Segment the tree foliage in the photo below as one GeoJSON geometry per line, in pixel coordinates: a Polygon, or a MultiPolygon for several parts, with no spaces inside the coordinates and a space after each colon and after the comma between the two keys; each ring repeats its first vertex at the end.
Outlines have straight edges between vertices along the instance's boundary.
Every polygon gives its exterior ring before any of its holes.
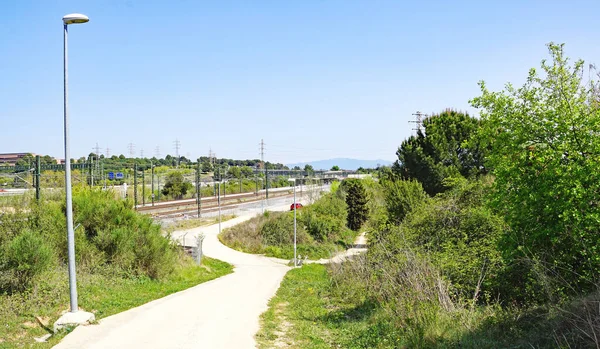
{"type": "Polygon", "coordinates": [[[180,199],[193,187],[191,183],[185,181],[182,172],[176,171],[167,174],[166,182],[162,190],[162,194],[168,196],[172,197],[175,199],[180,199]]]}
{"type": "Polygon", "coordinates": [[[383,191],[385,195],[385,206],[390,222],[397,224],[401,223],[407,214],[419,205],[426,201],[427,195],[423,189],[421,183],[415,180],[384,180],[382,183],[384,189],[383,191]]]}
{"type": "MultiPolygon", "coordinates": [[[[597,82],[584,82],[584,62],[580,60],[571,65],[564,55],[562,45],[548,44],[551,61],[542,61],[541,74],[535,69],[530,70],[526,83],[520,89],[508,84],[503,92],[492,92],[481,82],[482,95],[472,101],[473,106],[481,109],[481,115],[486,124],[482,132],[492,149],[488,162],[494,169],[494,207],[503,214],[511,228],[504,239],[503,252],[509,260],[516,261],[524,257],[540,266],[545,273],[561,280],[562,287],[580,291],[591,288],[600,271],[600,241],[597,236],[600,229],[600,183],[597,176],[600,169],[600,111],[598,107],[597,82]]],[[[519,275],[524,279],[522,267],[516,267],[519,275]]]]}
{"type": "Polygon", "coordinates": [[[345,194],[345,199],[347,206],[347,224],[349,228],[356,231],[359,230],[368,218],[369,211],[367,206],[368,200],[366,191],[363,185],[359,179],[347,179],[343,181],[341,186],[342,190],[345,194]]]}
{"type": "Polygon", "coordinates": [[[469,177],[478,175],[486,172],[483,162],[486,150],[480,146],[476,136],[481,124],[479,120],[470,116],[466,113],[459,112],[452,110],[447,110],[441,113],[424,119],[423,124],[423,129],[418,131],[416,136],[411,136],[401,144],[396,153],[398,159],[393,166],[394,173],[402,179],[415,179],[422,183],[424,190],[432,196],[445,190],[443,183],[445,178],[458,176],[469,177]]]}

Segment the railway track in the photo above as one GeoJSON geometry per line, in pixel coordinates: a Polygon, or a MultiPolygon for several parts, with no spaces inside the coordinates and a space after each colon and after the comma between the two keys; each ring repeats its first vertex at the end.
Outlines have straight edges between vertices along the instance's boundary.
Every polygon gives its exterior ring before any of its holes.
{"type": "MultiPolygon", "coordinates": [[[[156,218],[165,218],[176,217],[188,214],[196,214],[198,209],[196,199],[189,199],[185,200],[181,200],[161,203],[154,206],[137,206],[138,212],[150,215],[156,218]]],[[[221,210],[235,208],[241,205],[254,202],[259,202],[265,199],[265,195],[257,195],[254,193],[248,193],[246,194],[240,194],[229,196],[221,197],[221,210]]],[[[203,213],[214,212],[218,210],[218,199],[215,197],[203,198],[201,202],[202,203],[201,212],[203,213]]],[[[281,192],[270,193],[269,198],[291,197],[294,195],[286,191],[279,191],[281,192]]]]}

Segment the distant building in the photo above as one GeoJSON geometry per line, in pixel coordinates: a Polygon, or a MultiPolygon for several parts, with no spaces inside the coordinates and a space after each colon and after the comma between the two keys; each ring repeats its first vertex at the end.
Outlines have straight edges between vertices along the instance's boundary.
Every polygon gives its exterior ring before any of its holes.
{"type": "Polygon", "coordinates": [[[23,158],[29,154],[30,154],[34,156],[37,154],[31,153],[2,153],[4,154],[0,154],[0,164],[5,165],[14,165],[18,162],[17,161],[23,158]]]}

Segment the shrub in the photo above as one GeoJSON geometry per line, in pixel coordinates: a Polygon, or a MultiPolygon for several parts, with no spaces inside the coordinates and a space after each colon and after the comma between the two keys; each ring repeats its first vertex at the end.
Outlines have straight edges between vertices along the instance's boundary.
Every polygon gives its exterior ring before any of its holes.
{"type": "Polygon", "coordinates": [[[162,195],[169,196],[175,199],[181,199],[188,191],[192,189],[193,185],[190,183],[185,181],[182,172],[178,171],[168,173],[165,184],[162,191],[162,195]]]}
{"type": "Polygon", "coordinates": [[[53,252],[51,248],[40,235],[30,230],[25,230],[14,238],[8,244],[4,246],[2,257],[0,257],[0,291],[19,291],[27,288],[31,285],[35,278],[47,269],[52,264],[53,258],[53,252]]]}
{"type": "Polygon", "coordinates": [[[401,223],[407,214],[425,201],[428,197],[419,181],[413,180],[397,180],[395,181],[387,180],[382,183],[385,194],[385,205],[389,220],[393,223],[397,224],[401,223]]]}

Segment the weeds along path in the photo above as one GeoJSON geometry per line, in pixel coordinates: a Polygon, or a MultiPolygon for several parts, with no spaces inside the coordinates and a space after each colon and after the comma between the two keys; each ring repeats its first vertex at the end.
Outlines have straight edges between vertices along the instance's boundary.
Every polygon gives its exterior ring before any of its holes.
{"type": "MultiPolygon", "coordinates": [[[[181,241],[182,236],[187,232],[186,239],[191,244],[195,241],[192,237],[202,233],[206,236],[202,247],[205,255],[231,263],[235,266],[234,273],[225,276],[151,302],[141,306],[101,320],[97,325],[78,327],[54,348],[60,349],[73,348],[220,348],[256,348],[254,336],[259,329],[259,315],[267,310],[268,300],[273,297],[289,267],[273,259],[239,252],[222,245],[218,240],[218,224],[174,233],[173,238],[181,241]]],[[[223,229],[250,219],[254,214],[248,214],[222,223],[223,229]]],[[[289,204],[268,208],[272,211],[289,209],[289,204]]]]}

